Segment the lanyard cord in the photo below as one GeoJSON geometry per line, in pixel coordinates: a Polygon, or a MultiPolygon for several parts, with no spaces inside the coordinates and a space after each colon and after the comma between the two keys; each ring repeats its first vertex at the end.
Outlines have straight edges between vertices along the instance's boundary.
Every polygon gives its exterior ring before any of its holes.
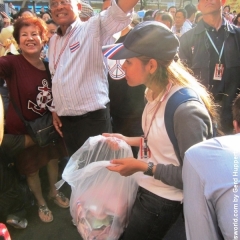
{"type": "Polygon", "coordinates": [[[221,64],[221,58],[222,56],[225,43],[225,39],[224,41],[219,55],[219,52],[214,43],[207,30],[206,31],[207,37],[208,37],[211,43],[219,57],[219,64],[221,64]]]}
{"type": "Polygon", "coordinates": [[[61,49],[56,62],[55,61],[56,52],[57,38],[59,38],[59,37],[58,35],[55,41],[54,50],[53,58],[54,66],[54,70],[56,71],[58,63],[59,63],[61,56],[63,53],[69,41],[69,40],[73,34],[76,29],[76,27],[74,27],[68,34],[67,38],[66,39],[62,48],[61,49]]]}
{"type": "MultiPolygon", "coordinates": [[[[165,100],[172,87],[173,83],[171,82],[169,82],[166,88],[166,91],[158,103],[158,104],[151,120],[150,125],[146,134],[145,136],[144,134],[144,139],[147,139],[148,135],[154,119],[156,115],[156,114],[160,107],[162,102],[165,100]]],[[[145,128],[147,124],[147,117],[146,115],[145,124],[145,128]]]]}

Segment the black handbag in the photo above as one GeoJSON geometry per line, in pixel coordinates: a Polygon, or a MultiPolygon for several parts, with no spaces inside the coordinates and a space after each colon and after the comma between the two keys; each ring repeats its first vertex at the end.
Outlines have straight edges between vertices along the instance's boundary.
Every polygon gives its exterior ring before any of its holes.
{"type": "Polygon", "coordinates": [[[56,131],[52,121],[52,116],[51,112],[48,112],[41,117],[31,121],[26,121],[23,117],[21,113],[12,98],[11,100],[14,108],[20,118],[24,123],[28,133],[34,142],[40,146],[40,147],[44,147],[48,145],[53,143],[54,144],[56,143],[60,136],[58,132],[56,131]]]}
{"type": "Polygon", "coordinates": [[[36,144],[37,143],[40,147],[44,147],[52,143],[54,144],[58,139],[60,137],[58,132],[56,131],[52,121],[52,114],[49,112],[44,115],[43,116],[32,121],[25,121],[25,125],[30,136],[36,144]]]}

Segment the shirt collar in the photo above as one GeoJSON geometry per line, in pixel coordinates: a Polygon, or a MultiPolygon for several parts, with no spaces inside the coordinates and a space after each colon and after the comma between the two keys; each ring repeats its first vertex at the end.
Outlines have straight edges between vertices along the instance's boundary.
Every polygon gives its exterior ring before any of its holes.
{"type": "MultiPolygon", "coordinates": [[[[195,28],[195,34],[200,34],[205,31],[206,28],[207,30],[211,27],[208,24],[203,21],[203,20],[202,18],[195,28]]],[[[223,17],[222,20],[222,26],[224,26],[226,30],[227,31],[231,33],[236,33],[236,32],[233,25],[231,24],[223,17]]]]}
{"type": "MultiPolygon", "coordinates": [[[[77,17],[75,21],[67,28],[65,35],[70,32],[73,28],[80,24],[82,24],[81,20],[79,20],[81,19],[77,17]]],[[[62,31],[60,27],[58,27],[57,31],[57,35],[62,37],[63,35],[62,36],[62,31]]]]}

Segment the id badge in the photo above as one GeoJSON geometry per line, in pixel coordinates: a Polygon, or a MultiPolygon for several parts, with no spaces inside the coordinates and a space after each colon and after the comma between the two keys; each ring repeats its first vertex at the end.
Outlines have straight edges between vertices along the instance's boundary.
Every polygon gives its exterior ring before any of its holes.
{"type": "Polygon", "coordinates": [[[223,64],[216,64],[214,72],[214,75],[213,80],[220,80],[221,82],[222,79],[224,68],[223,64]]]}
{"type": "Polygon", "coordinates": [[[140,141],[140,155],[141,159],[147,159],[151,157],[151,153],[149,148],[147,144],[147,139],[145,138],[141,138],[140,141]]]}

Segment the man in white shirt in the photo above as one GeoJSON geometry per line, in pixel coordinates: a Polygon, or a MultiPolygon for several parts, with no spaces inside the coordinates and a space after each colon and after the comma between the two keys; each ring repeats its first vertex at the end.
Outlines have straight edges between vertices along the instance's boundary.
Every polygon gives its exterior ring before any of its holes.
{"type": "Polygon", "coordinates": [[[239,213],[239,207],[240,171],[239,172],[240,163],[240,94],[233,103],[233,123],[236,134],[211,139],[195,145],[186,151],[183,166],[184,205],[184,211],[187,239],[192,240],[201,240],[238,239],[240,227],[239,213]]]}
{"type": "Polygon", "coordinates": [[[188,3],[185,7],[185,9],[187,13],[187,18],[184,23],[183,26],[184,28],[188,30],[192,29],[194,20],[195,20],[195,15],[197,11],[197,9],[191,2],[189,5],[188,3]]]}
{"type": "Polygon", "coordinates": [[[107,71],[104,59],[102,53],[102,46],[108,44],[113,34],[122,30],[131,22],[131,13],[138,0],[118,0],[118,2],[112,0],[112,6],[98,15],[91,18],[86,22],[82,23],[78,16],[81,5],[77,0],[64,0],[58,1],[54,0],[50,0],[50,6],[53,20],[60,26],[56,34],[51,39],[49,49],[49,68],[52,76],[53,108],[53,123],[57,131],[63,136],[69,155],[72,155],[89,137],[111,131],[111,126],[109,110],[107,71]]]}
{"type": "Polygon", "coordinates": [[[183,26],[187,16],[187,14],[185,10],[186,9],[179,9],[176,11],[175,18],[175,23],[172,28],[172,32],[176,34],[178,38],[179,37],[180,38],[183,34],[189,30],[190,29],[188,29],[183,26]]]}

